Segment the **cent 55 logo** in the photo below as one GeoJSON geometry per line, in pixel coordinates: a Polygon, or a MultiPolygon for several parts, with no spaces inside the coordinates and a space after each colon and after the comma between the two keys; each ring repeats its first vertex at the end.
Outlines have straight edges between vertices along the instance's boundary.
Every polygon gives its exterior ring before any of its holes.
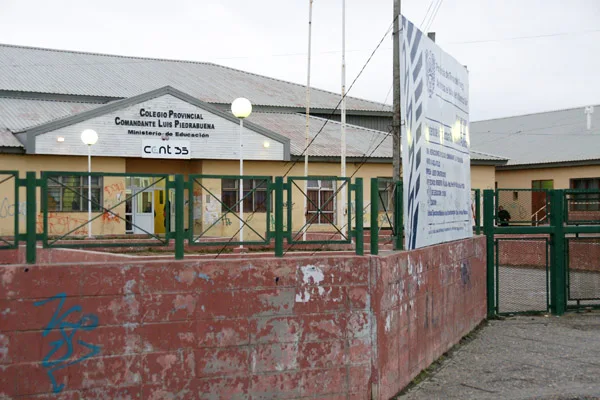
{"type": "Polygon", "coordinates": [[[150,154],[159,155],[163,154],[168,155],[189,155],[190,153],[188,147],[184,145],[182,146],[160,145],[161,146],[153,145],[146,145],[143,150],[145,154],[150,154]]]}

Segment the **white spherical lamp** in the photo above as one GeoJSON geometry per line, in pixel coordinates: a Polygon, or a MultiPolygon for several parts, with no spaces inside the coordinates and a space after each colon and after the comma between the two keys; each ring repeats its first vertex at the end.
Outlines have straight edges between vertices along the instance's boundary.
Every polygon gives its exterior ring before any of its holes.
{"type": "Polygon", "coordinates": [[[84,144],[89,145],[95,145],[98,140],[98,136],[97,132],[91,129],[85,129],[82,133],[81,135],[81,139],[84,144]]]}
{"type": "Polygon", "coordinates": [[[233,101],[231,106],[231,110],[234,116],[241,119],[246,118],[251,114],[252,110],[252,106],[249,100],[245,98],[238,98],[233,101]]]}

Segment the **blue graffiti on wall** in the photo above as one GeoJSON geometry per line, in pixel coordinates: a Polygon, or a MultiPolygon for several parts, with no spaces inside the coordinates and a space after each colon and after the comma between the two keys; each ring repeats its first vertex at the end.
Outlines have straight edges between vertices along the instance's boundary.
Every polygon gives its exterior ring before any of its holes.
{"type": "Polygon", "coordinates": [[[66,293],[59,293],[51,298],[33,303],[36,306],[41,306],[57,300],[59,303],[50,321],[43,331],[43,337],[45,337],[52,331],[58,329],[60,330],[61,339],[51,342],[51,348],[43,360],[41,365],[45,368],[52,384],[53,392],[58,393],[64,389],[65,384],[58,384],[53,373],[57,371],[81,362],[100,353],[101,347],[87,343],[81,340],[77,340],[78,344],[91,350],[80,358],[74,360],[70,360],[73,353],[73,341],[75,336],[79,330],[88,331],[94,330],[98,325],[98,317],[94,314],[84,314],[76,323],[65,321],[70,314],[83,311],[81,305],[76,305],[61,313],[66,297],[66,293]],[[63,356],[51,360],[61,349],[63,356]]]}

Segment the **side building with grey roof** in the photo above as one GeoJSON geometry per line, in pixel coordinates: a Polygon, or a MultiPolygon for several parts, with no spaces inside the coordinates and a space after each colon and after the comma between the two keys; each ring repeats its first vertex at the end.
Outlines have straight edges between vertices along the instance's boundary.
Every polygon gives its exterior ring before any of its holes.
{"type": "Polygon", "coordinates": [[[546,195],[538,191],[531,193],[530,189],[572,189],[592,191],[585,194],[569,194],[569,217],[579,219],[600,220],[600,106],[596,105],[473,122],[471,124],[471,139],[473,147],[508,159],[507,164],[496,166],[495,185],[499,190],[499,204],[511,211],[513,220],[546,220],[548,204],[546,195]]]}

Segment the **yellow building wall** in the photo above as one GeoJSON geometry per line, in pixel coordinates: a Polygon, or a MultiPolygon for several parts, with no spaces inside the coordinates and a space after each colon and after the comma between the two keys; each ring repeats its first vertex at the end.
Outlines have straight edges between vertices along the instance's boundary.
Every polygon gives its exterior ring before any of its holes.
{"type": "MultiPolygon", "coordinates": [[[[220,203],[222,190],[220,179],[197,179],[191,185],[191,205],[186,201],[185,214],[185,226],[187,230],[191,224],[195,237],[236,237],[239,229],[239,219],[232,213],[224,213],[220,203]]],[[[104,157],[92,157],[92,171],[126,173],[184,174],[187,182],[190,174],[223,175],[239,175],[239,160],[175,160],[131,159],[104,157]]],[[[114,208],[108,213],[93,213],[92,233],[96,235],[125,234],[125,207],[126,185],[124,177],[103,177],[103,207],[109,209],[114,208]]],[[[30,155],[0,155],[0,170],[18,170],[22,179],[27,171],[54,171],[87,171],[87,157],[79,157],[30,155]]],[[[392,167],[391,163],[371,163],[360,166],[360,163],[347,163],[347,176],[351,176],[360,167],[353,179],[357,177],[363,178],[364,208],[364,227],[370,227],[370,178],[375,177],[392,177],[392,167]]],[[[51,212],[48,216],[48,234],[54,235],[87,236],[87,212],[51,212]]],[[[300,177],[304,175],[304,162],[246,161],[244,165],[244,175],[267,176],[274,177],[283,175],[300,177]]],[[[0,185],[0,235],[9,235],[13,232],[14,196],[11,184],[0,185]]],[[[244,229],[244,240],[258,240],[266,235],[267,223],[267,213],[245,210],[245,218],[250,226],[244,229]]],[[[298,179],[292,189],[292,230],[297,233],[304,225],[304,197],[301,192],[304,188],[304,182],[298,179]]],[[[492,166],[471,166],[471,183],[473,188],[493,188],[496,169],[492,166]]],[[[309,176],[336,176],[340,174],[340,163],[310,162],[309,167],[309,176]]],[[[341,203],[341,196],[338,192],[339,201],[336,205],[336,223],[338,230],[352,229],[355,223],[352,217],[351,227],[347,226],[348,216],[341,213],[345,211],[354,216],[354,197],[350,198],[351,210],[345,210],[341,203]]],[[[166,207],[174,217],[174,191],[170,191],[165,198],[170,202],[161,206],[155,202],[157,213],[155,221],[155,232],[162,233],[164,218],[161,207],[166,207]]],[[[25,232],[25,191],[23,187],[19,193],[19,213],[20,231],[25,232]]],[[[308,231],[337,232],[330,224],[315,224],[309,226],[308,231]]],[[[379,219],[381,227],[389,227],[391,213],[386,216],[381,209],[379,219]]],[[[38,232],[43,231],[43,221],[40,211],[40,195],[37,196],[38,232]]],[[[271,209],[270,224],[274,229],[274,215],[271,209]]],[[[284,212],[284,223],[287,227],[287,221],[287,208],[284,212]]],[[[190,186],[186,184],[186,199],[190,198],[187,193],[190,186]]],[[[156,186],[164,189],[164,181],[156,186]]]]}
{"type": "Polygon", "coordinates": [[[600,165],[586,166],[563,167],[513,170],[498,170],[496,173],[496,180],[498,183],[498,188],[512,188],[531,189],[533,180],[554,180],[554,189],[566,189],[570,188],[570,179],[577,178],[596,178],[600,177],[600,165]]]}
{"type": "MultiPolygon", "coordinates": [[[[205,194],[203,210],[204,218],[198,212],[194,217],[195,226],[194,231],[197,236],[202,226],[206,229],[209,225],[213,226],[203,234],[210,236],[232,237],[239,230],[239,220],[233,215],[229,214],[217,221],[222,215],[220,206],[217,202],[210,207],[206,202],[207,198],[205,194]],[[210,224],[202,223],[208,220],[210,224]]],[[[281,176],[287,173],[287,176],[304,176],[304,162],[293,163],[248,161],[244,163],[244,174],[259,176],[281,176]]],[[[370,163],[362,165],[354,178],[359,177],[363,178],[364,208],[363,226],[370,227],[370,179],[374,177],[392,177],[392,165],[388,163],[370,163]]],[[[296,181],[297,185],[292,187],[292,231],[297,232],[304,227],[304,197],[300,189],[304,190],[303,181],[296,181]]],[[[471,171],[472,188],[488,189],[494,187],[495,173],[495,166],[472,166],[471,171]]],[[[204,160],[203,165],[203,174],[212,174],[235,175],[239,174],[239,161],[214,161],[204,160]]],[[[334,176],[340,174],[340,165],[336,163],[315,162],[309,164],[309,176],[334,176]]],[[[245,209],[245,219],[252,214],[250,226],[263,236],[266,226],[266,213],[262,212],[253,213],[245,209]]],[[[331,224],[313,224],[308,228],[308,232],[337,232],[331,224]]],[[[389,227],[392,218],[390,209],[387,216],[381,209],[379,215],[379,225],[384,228],[389,227]]],[[[221,194],[220,180],[212,180],[208,189],[217,197],[221,194]]],[[[338,229],[347,226],[347,214],[343,217],[338,211],[336,223],[338,229]]],[[[359,163],[347,163],[347,176],[352,176],[360,165],[359,163]]],[[[249,228],[245,228],[244,233],[245,239],[251,238],[259,239],[249,228]]],[[[350,212],[354,215],[354,201],[352,197],[350,212]]],[[[287,210],[284,214],[284,223],[287,230],[287,210]]],[[[198,193],[203,192],[197,184],[194,190],[198,193]]],[[[270,222],[273,228],[275,216],[271,215],[270,222]]],[[[336,206],[339,211],[341,207],[341,197],[340,202],[336,206]]],[[[353,218],[350,226],[355,227],[353,218]]],[[[287,198],[283,201],[287,204],[287,198]]]]}
{"type": "MultiPolygon", "coordinates": [[[[212,226],[204,235],[209,236],[231,237],[238,232],[240,220],[230,212],[223,216],[222,207],[219,202],[221,193],[221,181],[217,179],[203,181],[203,187],[196,183],[194,187],[194,196],[203,196],[202,216],[197,211],[194,215],[194,231],[195,235],[212,226]]],[[[248,161],[244,163],[244,175],[263,176],[282,176],[287,173],[287,177],[300,177],[304,175],[304,162],[297,163],[248,161]]],[[[304,181],[298,179],[292,187],[292,230],[296,232],[303,228],[304,222],[304,181]]],[[[370,177],[390,177],[392,171],[391,164],[365,164],[354,177],[362,177],[364,185],[365,207],[369,204],[370,177]]],[[[249,227],[244,227],[244,240],[259,240],[257,233],[264,237],[267,225],[267,216],[265,212],[253,212],[245,210],[245,220],[251,215],[249,225],[257,232],[253,232],[249,227]]],[[[211,175],[239,175],[239,161],[216,161],[204,160],[203,165],[203,173],[211,175]]],[[[309,176],[335,176],[340,174],[340,165],[336,163],[309,163],[309,176]]],[[[339,230],[348,229],[347,214],[342,217],[341,206],[341,191],[338,195],[340,201],[336,205],[337,212],[336,223],[339,230]],[[341,216],[343,223],[338,222],[341,216]]],[[[308,231],[329,232],[338,232],[331,224],[315,224],[308,226],[308,231]]],[[[359,164],[348,163],[346,170],[348,176],[353,175],[359,164]]],[[[274,215],[271,209],[270,222],[272,230],[274,227],[274,215]]],[[[287,208],[284,212],[284,224],[287,230],[287,208]]],[[[369,223],[369,215],[365,215],[365,222],[369,223]]],[[[283,200],[287,204],[288,198],[283,200]]]]}
{"type": "Polygon", "coordinates": [[[475,166],[471,166],[471,188],[484,190],[485,189],[494,189],[496,171],[494,166],[486,166],[477,165],[475,166]]]}
{"type": "MultiPolygon", "coordinates": [[[[496,180],[498,184],[498,189],[532,189],[532,181],[541,180],[553,180],[553,189],[570,189],[570,179],[583,178],[596,178],[600,177],[600,165],[593,166],[556,167],[552,168],[526,169],[514,170],[500,170],[496,171],[496,180]]],[[[529,191],[504,191],[500,190],[498,196],[498,204],[508,210],[511,215],[511,221],[530,221],[534,218],[536,213],[538,218],[542,218],[546,213],[533,204],[532,193],[529,191]]]]}

